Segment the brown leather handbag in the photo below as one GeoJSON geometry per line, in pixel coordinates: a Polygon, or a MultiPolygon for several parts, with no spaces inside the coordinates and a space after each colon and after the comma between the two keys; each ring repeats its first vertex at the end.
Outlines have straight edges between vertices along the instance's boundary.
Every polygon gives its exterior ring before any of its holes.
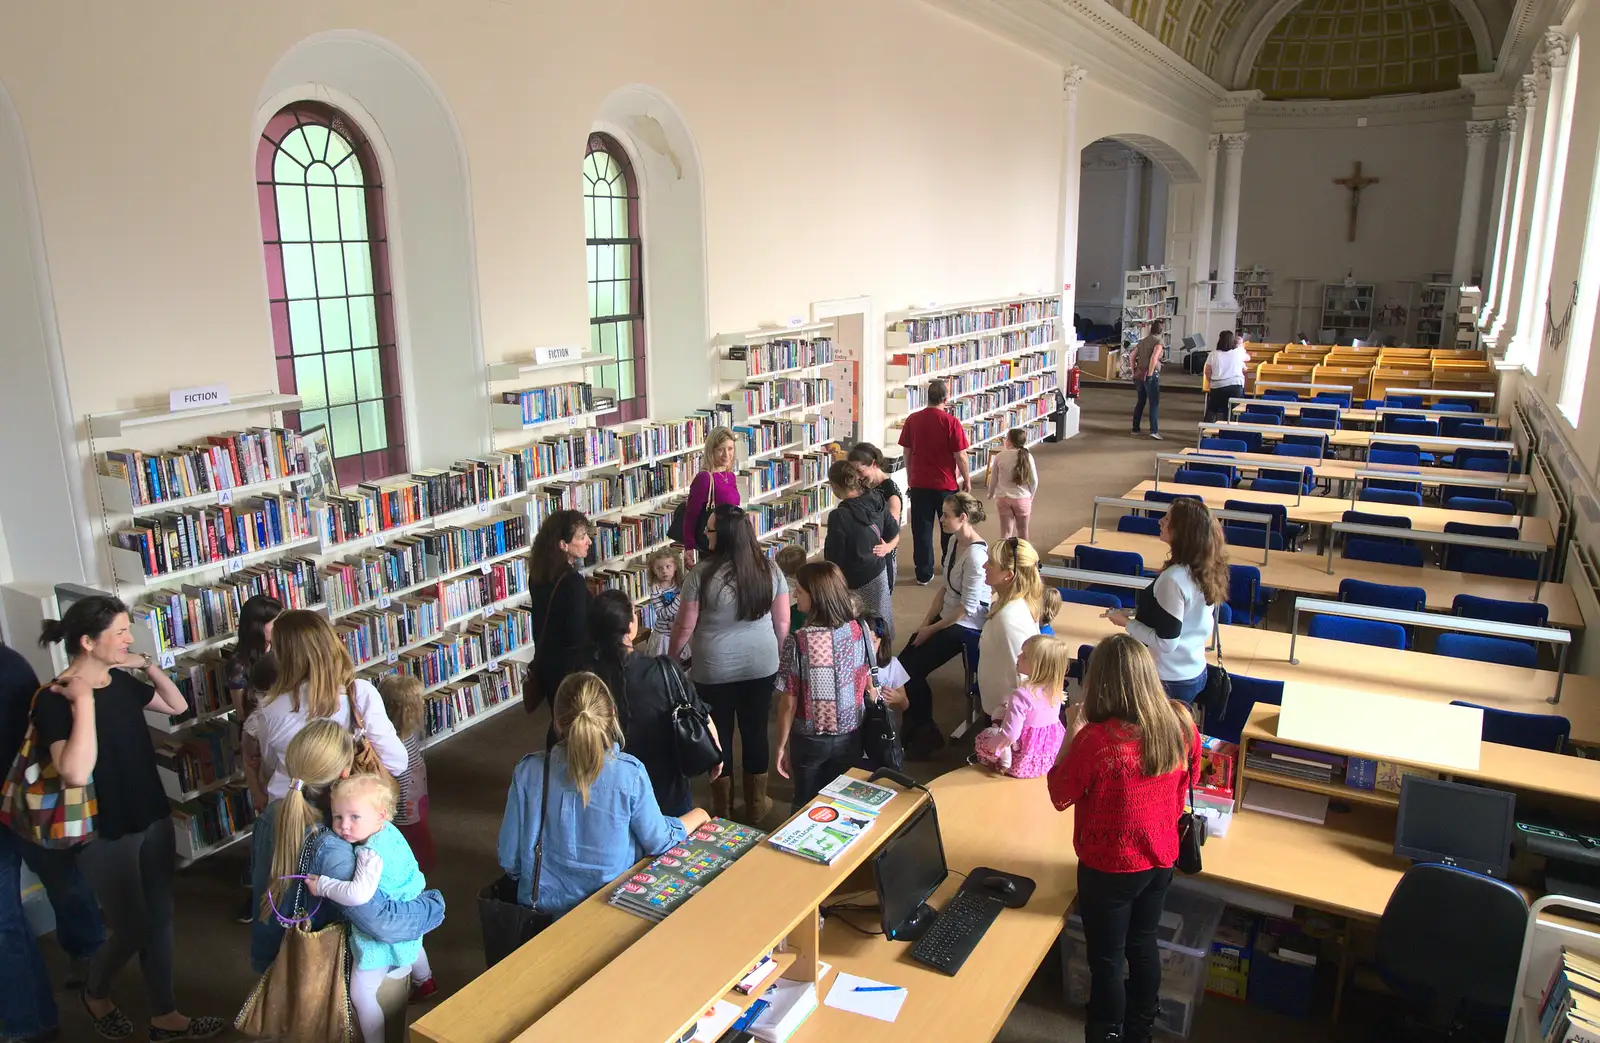
{"type": "Polygon", "coordinates": [[[352,760],[352,774],[373,774],[386,781],[398,798],[399,785],[390,771],[384,766],[378,753],[368,737],[365,722],[358,708],[352,691],[347,696],[349,703],[352,735],[354,742],[354,752],[352,760]]]}

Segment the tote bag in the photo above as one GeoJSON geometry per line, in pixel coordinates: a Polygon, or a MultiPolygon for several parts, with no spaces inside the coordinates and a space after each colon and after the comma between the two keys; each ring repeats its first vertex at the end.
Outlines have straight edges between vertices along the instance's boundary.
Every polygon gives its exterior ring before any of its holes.
{"type": "Polygon", "coordinates": [[[66,849],[86,842],[94,838],[97,803],[93,780],[83,787],[71,786],[61,777],[49,755],[49,750],[39,741],[32,715],[39,695],[51,687],[46,685],[37,688],[28,709],[28,723],[22,743],[0,789],[0,823],[28,842],[47,849],[66,849]]]}
{"type": "Polygon", "coordinates": [[[479,892],[478,903],[483,946],[486,968],[491,968],[551,925],[555,919],[553,915],[537,909],[542,867],[542,838],[548,811],[548,794],[552,751],[547,750],[543,770],[543,787],[541,795],[541,817],[536,837],[532,887],[533,908],[517,903],[517,882],[505,874],[479,892]]]}

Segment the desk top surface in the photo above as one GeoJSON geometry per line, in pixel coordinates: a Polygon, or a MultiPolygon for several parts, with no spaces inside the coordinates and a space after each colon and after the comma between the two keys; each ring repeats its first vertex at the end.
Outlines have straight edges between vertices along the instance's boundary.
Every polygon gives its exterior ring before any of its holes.
{"type": "MultiPolygon", "coordinates": [[[[1213,487],[1166,482],[1159,491],[1200,497],[1211,509],[1222,509],[1228,499],[1285,506],[1288,520],[1300,523],[1326,525],[1342,521],[1343,512],[1354,510],[1366,513],[1409,518],[1415,531],[1443,532],[1446,523],[1454,522],[1469,524],[1513,527],[1519,529],[1518,539],[1554,546],[1554,533],[1548,520],[1535,516],[1510,516],[1426,506],[1418,507],[1361,501],[1354,504],[1342,497],[1308,495],[1297,498],[1289,494],[1258,492],[1246,489],[1221,489],[1213,487]]],[[[1154,480],[1144,480],[1124,494],[1124,498],[1142,499],[1145,492],[1156,489],[1154,480]]]]}
{"type": "Polygon", "coordinates": [[[1418,481],[1424,485],[1448,484],[1455,479],[1502,479],[1523,489],[1532,489],[1531,479],[1525,474],[1504,474],[1425,465],[1414,469],[1387,467],[1356,460],[1330,459],[1315,460],[1298,457],[1288,457],[1267,453],[1242,453],[1206,450],[1191,446],[1179,449],[1183,455],[1228,456],[1246,470],[1265,468],[1289,471],[1309,467],[1319,479],[1352,480],[1357,471],[1390,469],[1403,472],[1395,477],[1418,481]],[[1413,472],[1419,473],[1421,477],[1412,479],[1413,472]]]}
{"type": "MultiPolygon", "coordinates": [[[[1413,435],[1387,431],[1378,432],[1345,428],[1334,430],[1301,427],[1296,425],[1250,425],[1246,429],[1259,433],[1263,438],[1276,439],[1288,435],[1325,435],[1330,445],[1355,448],[1366,448],[1374,441],[1415,444],[1425,450],[1432,443],[1448,448],[1456,440],[1437,435],[1413,435]]],[[[1519,450],[1514,442],[1489,439],[1472,439],[1483,444],[1467,448],[1502,449],[1515,455],[1519,450]]],[[[1237,420],[1204,422],[1200,426],[1202,431],[1218,431],[1218,424],[1245,424],[1249,422],[1237,420]]],[[[1219,435],[1227,437],[1228,431],[1222,430],[1219,435]]]]}
{"type": "MultiPolygon", "coordinates": [[[[1266,565],[1261,565],[1259,548],[1230,547],[1231,562],[1260,568],[1263,586],[1336,598],[1341,579],[1356,579],[1385,584],[1422,587],[1426,592],[1428,610],[1449,612],[1456,594],[1469,594],[1509,601],[1531,600],[1537,584],[1533,582],[1447,571],[1433,568],[1419,568],[1336,558],[1329,574],[1327,556],[1306,552],[1272,552],[1266,565]]],[[[1103,530],[1096,533],[1094,546],[1109,550],[1140,553],[1147,569],[1160,570],[1167,557],[1168,547],[1157,537],[1103,530]]],[[[1579,631],[1585,624],[1575,598],[1567,583],[1544,583],[1538,600],[1548,606],[1551,625],[1579,631]]],[[[1089,544],[1089,528],[1083,527],[1048,552],[1052,557],[1071,558],[1078,544],[1089,544]]]]}

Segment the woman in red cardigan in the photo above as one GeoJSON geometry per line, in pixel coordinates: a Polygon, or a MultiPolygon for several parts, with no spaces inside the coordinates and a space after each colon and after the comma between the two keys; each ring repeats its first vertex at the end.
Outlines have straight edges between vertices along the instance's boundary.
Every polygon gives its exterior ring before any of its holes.
{"type": "Polygon", "coordinates": [[[1074,844],[1078,859],[1078,907],[1084,925],[1091,975],[1086,1034],[1087,1043],[1149,1043],[1158,1011],[1161,972],[1157,932],[1178,852],[1178,820],[1184,809],[1187,787],[1198,775],[1200,760],[1199,734],[1186,709],[1166,696],[1150,652],[1130,635],[1116,634],[1101,641],[1090,658],[1083,703],[1071,712],[1069,751],[1048,774],[1048,791],[1058,811],[1075,806],[1074,844]],[[1129,969],[1125,989],[1122,968],[1124,956],[1129,969]]]}

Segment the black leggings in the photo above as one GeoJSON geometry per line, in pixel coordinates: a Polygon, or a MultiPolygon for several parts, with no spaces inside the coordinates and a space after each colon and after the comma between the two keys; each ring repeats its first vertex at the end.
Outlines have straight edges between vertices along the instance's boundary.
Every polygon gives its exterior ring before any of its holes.
{"type": "Polygon", "coordinates": [[[1173,869],[1161,868],[1125,873],[1108,873],[1078,864],[1078,907],[1084,926],[1091,977],[1091,993],[1086,1016],[1090,1027],[1121,1028],[1126,1020],[1151,1024],[1158,1010],[1161,975],[1158,930],[1173,869]],[[1124,959],[1127,967],[1126,981],[1123,974],[1124,959]]]}
{"type": "Polygon", "coordinates": [[[1204,422],[1223,421],[1229,420],[1229,399],[1243,396],[1243,385],[1232,384],[1220,387],[1213,387],[1208,390],[1205,403],[1204,422]]]}
{"type": "Polygon", "coordinates": [[[740,737],[743,771],[747,774],[766,774],[770,755],[768,721],[777,674],[759,678],[718,684],[696,683],[696,691],[709,707],[722,744],[724,777],[731,778],[734,772],[733,741],[736,724],[740,737]]]}
{"type": "Polygon", "coordinates": [[[152,1016],[166,1015],[176,1009],[173,991],[173,877],[177,866],[173,819],[164,817],[143,831],[110,840],[95,839],[82,848],[77,863],[98,900],[107,931],[107,940],[92,957],[85,992],[92,999],[101,1000],[109,998],[114,977],[136,953],[139,957],[152,1016]]]}
{"type": "MultiPolygon", "coordinates": [[[[969,629],[956,624],[939,631],[921,645],[908,644],[899,656],[901,664],[909,676],[905,686],[909,705],[904,718],[907,731],[934,721],[932,694],[928,679],[932,672],[951,660],[961,656],[967,644],[962,631],[969,629]]],[[[975,643],[976,631],[967,631],[972,634],[975,643]]]]}

